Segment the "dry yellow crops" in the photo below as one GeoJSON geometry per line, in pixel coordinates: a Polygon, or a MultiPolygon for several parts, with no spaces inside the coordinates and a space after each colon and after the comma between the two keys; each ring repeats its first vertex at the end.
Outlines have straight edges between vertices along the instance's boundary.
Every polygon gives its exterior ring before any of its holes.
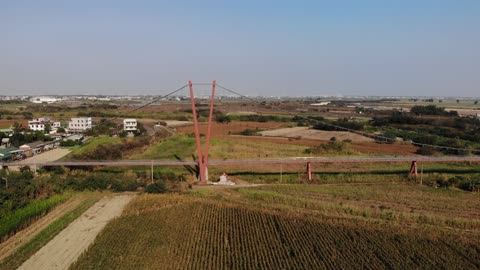
{"type": "MultiPolygon", "coordinates": [[[[264,204],[256,205],[255,198],[242,197],[241,189],[225,191],[207,191],[190,195],[142,195],[132,202],[122,216],[109,224],[90,249],[79,260],[71,269],[326,269],[348,269],[355,268],[378,269],[386,268],[404,269],[441,268],[478,269],[480,265],[480,244],[477,240],[469,241],[457,240],[454,234],[439,234],[409,229],[399,230],[393,223],[390,227],[388,223],[367,225],[363,222],[355,222],[356,218],[320,217],[297,212],[296,208],[275,210],[264,204]]],[[[299,194],[303,192],[298,186],[291,189],[299,194]]]]}

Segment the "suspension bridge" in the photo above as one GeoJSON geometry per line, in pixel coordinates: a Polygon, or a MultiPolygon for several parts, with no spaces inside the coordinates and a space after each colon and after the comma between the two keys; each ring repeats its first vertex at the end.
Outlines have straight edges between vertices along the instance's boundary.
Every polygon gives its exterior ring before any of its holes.
{"type": "MultiPolygon", "coordinates": [[[[238,92],[222,86],[213,81],[212,84],[193,84],[190,80],[187,84],[177,89],[152,101],[131,110],[130,113],[146,107],[162,99],[169,97],[188,87],[193,118],[193,128],[195,136],[195,140],[197,156],[197,160],[188,161],[180,160],[114,160],[92,161],[67,161],[45,162],[33,162],[26,160],[19,162],[2,162],[2,166],[5,170],[9,167],[18,166],[49,167],[60,166],[74,167],[97,166],[181,166],[198,166],[198,181],[201,183],[207,183],[208,179],[208,166],[221,167],[236,165],[287,164],[306,164],[305,176],[310,181],[312,177],[312,164],[342,163],[346,164],[365,163],[410,163],[409,176],[417,176],[418,163],[468,163],[475,164],[480,163],[480,157],[476,156],[453,156],[431,157],[412,156],[378,157],[300,157],[278,158],[239,159],[217,160],[209,160],[209,154],[212,130],[212,123],[214,115],[215,96],[217,87],[248,100],[265,105],[257,99],[244,95],[238,92]],[[204,146],[202,144],[194,92],[194,85],[211,85],[212,87],[210,98],[209,113],[206,136],[204,146]]],[[[298,114],[292,112],[273,105],[268,106],[290,115],[314,122],[318,122],[336,129],[351,132],[372,138],[377,138],[388,141],[393,139],[374,134],[350,129],[298,114]]],[[[480,152],[480,150],[450,147],[420,143],[410,142],[412,144],[418,146],[429,146],[434,148],[472,152],[480,152]]]]}

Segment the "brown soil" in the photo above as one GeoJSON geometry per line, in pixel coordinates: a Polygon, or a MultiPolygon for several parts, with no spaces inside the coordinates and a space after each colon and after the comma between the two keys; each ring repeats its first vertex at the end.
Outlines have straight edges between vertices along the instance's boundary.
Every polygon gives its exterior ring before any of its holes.
{"type": "Polygon", "coordinates": [[[0,128],[7,128],[13,125],[15,121],[16,122],[20,123],[24,126],[28,125],[27,124],[27,120],[21,119],[13,119],[11,120],[0,120],[0,128]]]}

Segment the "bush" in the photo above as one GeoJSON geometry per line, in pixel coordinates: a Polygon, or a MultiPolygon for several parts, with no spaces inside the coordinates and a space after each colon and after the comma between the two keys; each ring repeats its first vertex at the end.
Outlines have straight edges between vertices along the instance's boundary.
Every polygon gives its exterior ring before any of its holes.
{"type": "Polygon", "coordinates": [[[256,131],[258,130],[250,129],[245,129],[244,131],[240,132],[239,131],[239,135],[248,136],[256,136],[261,135],[256,131]]]}
{"type": "Polygon", "coordinates": [[[153,183],[148,185],[147,186],[145,190],[148,193],[165,193],[169,190],[168,189],[164,181],[157,181],[153,183]]]}
{"type": "Polygon", "coordinates": [[[137,184],[135,180],[136,179],[116,179],[112,182],[111,187],[111,189],[115,192],[131,191],[135,191],[137,188],[137,184]]]}
{"type": "Polygon", "coordinates": [[[417,148],[416,154],[424,155],[429,156],[434,155],[436,152],[434,148],[430,146],[423,146],[418,149],[417,148]]]}
{"type": "Polygon", "coordinates": [[[352,154],[353,152],[347,142],[340,141],[336,141],[336,137],[332,137],[329,143],[309,148],[305,150],[305,153],[310,154],[352,154]]]}
{"type": "Polygon", "coordinates": [[[80,145],[82,143],[78,140],[67,140],[65,141],[61,141],[60,144],[61,147],[71,147],[76,145],[80,145]]]}

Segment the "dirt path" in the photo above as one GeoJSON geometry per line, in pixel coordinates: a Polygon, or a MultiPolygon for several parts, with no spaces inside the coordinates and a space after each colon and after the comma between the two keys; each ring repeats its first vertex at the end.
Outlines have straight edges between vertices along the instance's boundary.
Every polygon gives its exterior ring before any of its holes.
{"type": "Polygon", "coordinates": [[[19,269],[33,269],[37,270],[58,269],[67,269],[88,247],[99,233],[111,219],[117,217],[121,214],[123,209],[127,204],[135,195],[132,194],[124,195],[111,196],[103,198],[89,209],[85,213],[72,223],[22,265],[19,269]]]}
{"type": "Polygon", "coordinates": [[[73,209],[81,203],[82,199],[80,196],[77,196],[56,207],[46,215],[37,221],[0,244],[0,261],[9,256],[13,253],[20,247],[32,239],[36,235],[44,229],[51,223],[56,220],[67,212],[73,209]]]}

